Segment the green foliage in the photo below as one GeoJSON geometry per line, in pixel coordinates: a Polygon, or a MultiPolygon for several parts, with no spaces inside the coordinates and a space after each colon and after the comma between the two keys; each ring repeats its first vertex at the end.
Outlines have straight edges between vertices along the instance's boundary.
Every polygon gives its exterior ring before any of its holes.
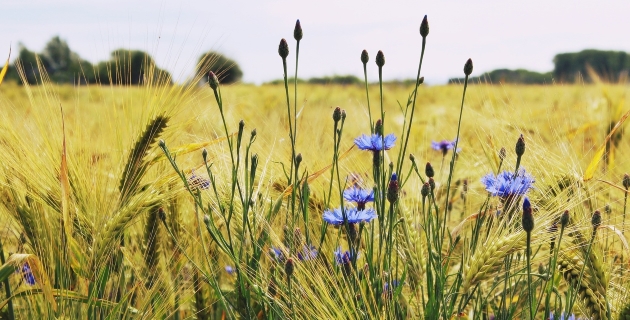
{"type": "Polygon", "coordinates": [[[553,60],[555,65],[553,72],[554,77],[560,81],[571,82],[580,81],[582,77],[584,81],[591,82],[594,80],[588,69],[590,68],[601,78],[612,82],[616,82],[628,76],[630,69],[630,56],[627,52],[617,51],[584,50],[576,53],[564,53],[556,55],[553,60]]]}
{"type": "MultiPolygon", "coordinates": [[[[511,69],[499,69],[487,72],[479,76],[470,78],[471,83],[505,84],[551,84],[553,79],[551,72],[543,73],[535,72],[523,69],[509,70],[511,69]]],[[[456,84],[463,83],[464,78],[454,78],[449,80],[449,84],[456,84]]]]}
{"type": "MultiPolygon", "coordinates": [[[[358,77],[351,75],[332,75],[334,76],[316,77],[310,78],[306,80],[304,79],[298,78],[298,83],[303,83],[325,85],[360,85],[363,83],[358,77]]],[[[275,85],[284,83],[284,79],[278,79],[264,83],[266,84],[275,85]]],[[[294,78],[288,78],[287,81],[292,83],[294,82],[294,78]]]]}
{"type": "Polygon", "coordinates": [[[100,62],[96,67],[96,78],[100,84],[135,85],[149,83],[172,83],[172,79],[170,73],[157,67],[153,58],[146,52],[135,50],[118,49],[112,52],[110,60],[106,62],[100,62]]]}
{"type": "MultiPolygon", "coordinates": [[[[233,60],[217,52],[211,51],[203,54],[199,59],[197,66],[197,74],[204,75],[211,71],[216,74],[222,84],[229,84],[238,82],[242,79],[243,73],[238,64],[233,60]]],[[[202,81],[206,82],[206,77],[202,77],[202,81]]]]}

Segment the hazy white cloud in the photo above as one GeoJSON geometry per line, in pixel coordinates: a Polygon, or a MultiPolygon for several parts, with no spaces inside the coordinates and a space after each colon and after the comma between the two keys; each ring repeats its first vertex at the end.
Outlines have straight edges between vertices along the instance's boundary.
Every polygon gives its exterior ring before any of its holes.
{"type": "MultiPolygon", "coordinates": [[[[223,1],[193,0],[173,1],[135,0],[81,1],[77,0],[49,1],[16,0],[3,2],[3,26],[0,30],[0,50],[21,41],[31,50],[39,51],[52,36],[58,35],[67,40],[73,50],[92,62],[106,59],[112,50],[123,47],[150,51],[160,66],[171,70],[177,80],[191,74],[199,54],[210,49],[216,49],[236,59],[244,71],[244,80],[257,83],[281,77],[282,70],[276,47],[283,36],[290,41],[293,59],[294,44],[292,32],[295,19],[301,19],[305,35],[300,48],[300,75],[306,77],[336,74],[361,74],[360,51],[366,48],[373,58],[380,48],[386,55],[385,78],[409,78],[415,76],[421,44],[418,28],[424,14],[429,15],[430,27],[423,74],[430,83],[439,83],[461,75],[464,61],[471,56],[475,64],[475,74],[501,67],[548,71],[553,67],[552,60],[556,53],[592,48],[630,51],[628,38],[630,2],[626,0],[613,1],[535,0],[524,2],[488,0],[484,1],[411,1],[339,0],[299,1],[280,0],[268,1],[223,1]]],[[[369,77],[376,80],[376,66],[371,66],[369,77]]]]}

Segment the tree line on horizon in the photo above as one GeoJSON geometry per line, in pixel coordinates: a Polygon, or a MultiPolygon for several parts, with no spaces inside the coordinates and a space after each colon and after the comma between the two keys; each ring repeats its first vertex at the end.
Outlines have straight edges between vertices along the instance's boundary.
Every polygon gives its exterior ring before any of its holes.
{"type": "MultiPolygon", "coordinates": [[[[484,73],[479,76],[469,78],[469,82],[474,83],[511,84],[540,84],[563,83],[574,83],[581,82],[590,83],[599,80],[612,83],[625,82],[628,78],[630,71],[630,54],[622,51],[606,51],[590,49],[572,53],[561,53],[556,55],[553,60],[554,65],[554,69],[548,72],[542,73],[521,69],[512,70],[508,69],[499,69],[484,73]]],[[[464,79],[462,78],[449,79],[449,83],[462,83],[464,79]]]]}
{"type": "MultiPolygon", "coordinates": [[[[46,45],[42,52],[36,53],[20,44],[18,56],[8,69],[5,80],[21,83],[25,81],[32,85],[41,82],[40,70],[44,70],[51,81],[60,84],[105,84],[136,85],[149,82],[165,84],[172,83],[171,74],[166,70],[159,68],[152,56],[141,50],[118,49],[111,52],[109,60],[99,62],[95,64],[83,59],[69,48],[67,42],[56,35],[46,45]],[[24,73],[22,78],[18,72],[18,64],[24,73]]],[[[469,83],[514,84],[540,84],[584,82],[589,83],[599,79],[608,82],[625,82],[630,72],[630,54],[622,51],[605,51],[589,49],[578,52],[558,54],[553,58],[554,70],[542,73],[521,69],[499,69],[484,73],[476,77],[469,78],[469,83]]],[[[200,56],[196,69],[197,74],[204,74],[212,70],[224,84],[236,83],[242,79],[243,72],[235,61],[217,52],[209,51],[200,56]]],[[[352,75],[334,75],[323,77],[315,77],[308,79],[298,78],[298,82],[316,84],[362,85],[364,80],[352,75]]],[[[395,80],[387,82],[393,84],[413,84],[414,80],[395,80]]],[[[448,83],[462,83],[464,78],[451,78],[448,83]]],[[[271,81],[264,84],[277,84],[285,82],[281,79],[271,81]]],[[[201,82],[205,82],[206,77],[202,77],[201,82]]]]}
{"type": "MultiPolygon", "coordinates": [[[[135,85],[147,83],[172,84],[172,77],[169,72],[158,67],[152,56],[145,52],[140,50],[117,49],[111,52],[109,60],[99,62],[95,64],[83,59],[76,53],[72,51],[66,41],[55,35],[46,45],[41,53],[35,53],[20,43],[17,59],[10,65],[5,76],[5,80],[34,85],[42,82],[41,70],[45,70],[48,78],[53,82],[59,84],[96,84],[135,85]],[[23,77],[20,77],[19,69],[23,70],[23,77]]],[[[214,51],[210,51],[203,54],[199,59],[196,71],[206,73],[211,70],[217,74],[222,83],[233,83],[239,81],[242,77],[243,73],[236,62],[214,51]]]]}

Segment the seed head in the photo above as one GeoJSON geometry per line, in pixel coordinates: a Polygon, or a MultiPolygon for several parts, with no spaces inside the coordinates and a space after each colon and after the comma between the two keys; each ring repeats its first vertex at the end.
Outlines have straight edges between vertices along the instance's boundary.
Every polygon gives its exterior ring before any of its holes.
{"type": "Polygon", "coordinates": [[[333,112],[333,116],[332,117],[335,123],[337,123],[341,118],[341,111],[340,107],[336,107],[333,112]]]}
{"type": "Polygon", "coordinates": [[[286,58],[289,54],[289,49],[287,41],[283,38],[284,39],[281,39],[278,49],[278,52],[282,59],[286,59],[286,58]]]}
{"type": "Polygon", "coordinates": [[[499,154],[499,158],[502,162],[505,159],[506,155],[506,150],[503,146],[499,151],[498,156],[499,154]]]}
{"type": "Polygon", "coordinates": [[[425,15],[421,23],[420,28],[420,33],[423,38],[425,38],[429,33],[429,26],[427,18],[427,15],[425,15]]]}
{"type": "Polygon", "coordinates": [[[381,68],[384,66],[385,62],[385,58],[383,52],[380,50],[379,50],[375,59],[375,61],[378,67],[381,68]]]}
{"type": "Polygon", "coordinates": [[[296,167],[300,167],[299,166],[302,161],[302,157],[301,153],[298,153],[295,157],[295,163],[296,167]]]}
{"type": "Polygon", "coordinates": [[[529,199],[525,196],[522,207],[523,208],[522,223],[523,230],[529,233],[533,230],[534,226],[534,219],[533,217],[531,205],[529,199]]]}
{"type": "Polygon", "coordinates": [[[423,198],[423,199],[427,197],[430,192],[430,186],[428,182],[424,183],[421,189],[421,194],[423,198]]]}
{"type": "Polygon", "coordinates": [[[296,22],[294,30],[294,39],[298,41],[300,41],[301,40],[303,36],[303,31],[300,22],[299,18],[296,22]]]}
{"type": "Polygon", "coordinates": [[[598,210],[594,212],[592,217],[591,219],[591,223],[595,231],[601,224],[601,219],[602,221],[600,210],[599,212],[598,210]]]}
{"type": "Polygon", "coordinates": [[[375,134],[383,135],[383,129],[382,120],[380,119],[376,121],[374,129],[375,130],[375,134]]]}
{"type": "Polygon", "coordinates": [[[564,228],[568,225],[570,219],[569,212],[568,210],[565,210],[562,214],[560,219],[561,227],[564,228]]]}
{"type": "Polygon", "coordinates": [[[393,203],[397,201],[399,197],[399,186],[397,177],[396,173],[393,173],[390,180],[388,187],[387,194],[387,198],[390,203],[393,203]]]}
{"type": "Polygon", "coordinates": [[[425,169],[425,173],[427,177],[431,178],[434,177],[435,172],[430,162],[427,162],[425,169]]]}
{"type": "Polygon", "coordinates": [[[630,187],[630,175],[629,175],[626,173],[623,178],[622,183],[622,184],[627,191],[630,187]]]}
{"type": "Polygon", "coordinates": [[[210,87],[214,90],[216,90],[217,89],[219,85],[219,81],[217,77],[214,72],[210,71],[209,74],[209,78],[208,83],[210,87]]]}
{"type": "Polygon", "coordinates": [[[365,50],[363,50],[361,54],[361,58],[360,58],[362,63],[365,65],[367,64],[369,60],[369,56],[367,51],[365,50]]]}
{"type": "Polygon", "coordinates": [[[473,63],[471,59],[468,59],[466,63],[465,64],[464,69],[463,69],[466,76],[468,76],[472,73],[473,69],[473,63]]]}
{"type": "Polygon", "coordinates": [[[520,157],[524,154],[525,150],[525,142],[522,133],[517,141],[515,148],[516,155],[519,157],[520,157]]]}

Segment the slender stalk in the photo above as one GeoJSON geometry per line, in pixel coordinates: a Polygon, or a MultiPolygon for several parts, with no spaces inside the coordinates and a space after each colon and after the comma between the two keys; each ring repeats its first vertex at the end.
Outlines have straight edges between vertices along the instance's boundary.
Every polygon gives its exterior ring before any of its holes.
{"type": "Polygon", "coordinates": [[[407,127],[407,132],[403,139],[405,139],[402,150],[401,155],[399,158],[396,172],[402,172],[402,167],[403,161],[407,147],[410,134],[410,130],[413,122],[414,110],[415,110],[417,93],[420,83],[420,76],[422,63],[425,50],[426,42],[426,37],[422,37],[422,46],[420,59],[418,69],[416,80],[416,84],[414,92],[411,112],[408,126],[407,127]]]}
{"type": "Polygon", "coordinates": [[[535,316],[535,311],[533,308],[533,293],[531,285],[532,284],[531,269],[531,260],[530,262],[531,256],[531,233],[529,230],[526,234],[526,256],[527,264],[528,286],[528,300],[530,315],[530,319],[534,320],[535,316]]]}
{"type": "MultiPolygon", "coordinates": [[[[3,284],[5,288],[5,293],[7,300],[8,298],[7,309],[7,315],[9,320],[13,320],[15,319],[13,306],[13,302],[11,298],[11,290],[9,280],[8,278],[4,280],[3,284]]],[[[0,237],[0,265],[4,265],[6,261],[5,260],[2,242],[2,240],[0,237]]]]}

